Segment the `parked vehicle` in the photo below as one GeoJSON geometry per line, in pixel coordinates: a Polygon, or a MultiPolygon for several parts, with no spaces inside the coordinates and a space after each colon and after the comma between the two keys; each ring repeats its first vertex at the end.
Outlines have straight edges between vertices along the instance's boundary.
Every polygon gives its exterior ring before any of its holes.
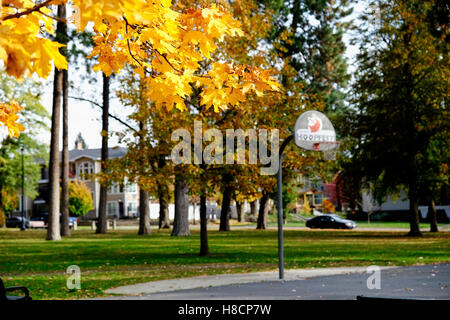
{"type": "Polygon", "coordinates": [[[69,228],[73,228],[76,222],[77,224],[78,222],[78,218],[74,217],[69,217],[69,228]]]}
{"type": "Polygon", "coordinates": [[[30,227],[33,228],[46,228],[47,226],[47,224],[44,218],[45,217],[32,217],[30,220],[30,227]]]}
{"type": "Polygon", "coordinates": [[[345,219],[335,214],[323,214],[325,215],[320,215],[310,219],[306,222],[306,226],[310,228],[333,229],[353,229],[357,226],[354,221],[345,219]]]}
{"type": "MultiPolygon", "coordinates": [[[[37,223],[40,222],[42,222],[44,227],[46,228],[48,225],[48,213],[44,213],[40,216],[31,218],[31,220],[36,222],[37,225],[39,225],[38,228],[41,227],[41,223],[37,223]]],[[[75,223],[78,223],[78,218],[74,217],[69,217],[69,228],[73,228],[75,223]]],[[[60,222],[62,218],[62,214],[60,214],[60,222]]],[[[35,225],[36,224],[32,223],[32,228],[34,224],[35,225]]]]}
{"type": "MultiPolygon", "coordinates": [[[[11,228],[21,228],[22,226],[22,221],[23,218],[19,216],[14,216],[6,219],[6,227],[11,228]]],[[[25,222],[25,228],[30,228],[30,224],[28,219],[24,218],[25,222]]]]}

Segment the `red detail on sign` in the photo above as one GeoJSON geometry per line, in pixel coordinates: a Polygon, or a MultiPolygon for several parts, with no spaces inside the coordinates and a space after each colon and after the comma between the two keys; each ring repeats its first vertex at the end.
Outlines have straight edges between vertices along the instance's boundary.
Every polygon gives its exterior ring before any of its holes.
{"type": "Polygon", "coordinates": [[[308,119],[308,125],[310,132],[315,133],[313,132],[318,132],[321,128],[321,124],[320,119],[319,119],[316,117],[312,117],[308,119]]]}

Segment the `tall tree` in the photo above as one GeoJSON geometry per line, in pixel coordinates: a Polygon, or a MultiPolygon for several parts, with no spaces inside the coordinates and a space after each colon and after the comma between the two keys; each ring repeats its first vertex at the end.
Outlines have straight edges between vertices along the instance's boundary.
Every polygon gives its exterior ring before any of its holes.
{"type": "Polygon", "coordinates": [[[437,38],[430,31],[428,16],[433,7],[433,1],[402,0],[388,1],[372,1],[368,12],[362,16],[363,23],[359,32],[364,35],[358,57],[359,66],[354,89],[357,112],[349,113],[349,129],[348,134],[352,155],[350,163],[345,169],[356,171],[363,178],[363,182],[375,184],[375,198],[379,201],[383,201],[387,194],[405,189],[410,203],[410,236],[420,236],[418,206],[420,201],[428,201],[435,196],[440,185],[448,183],[448,176],[445,172],[449,162],[448,135],[450,123],[447,109],[449,94],[448,88],[449,60],[443,55],[442,46],[448,50],[449,43],[443,44],[448,29],[437,38]]]}
{"type": "Polygon", "coordinates": [[[236,200],[236,204],[237,218],[238,222],[242,222],[243,220],[243,205],[240,201],[236,200]]]}
{"type": "MultiPolygon", "coordinates": [[[[150,213],[149,202],[150,200],[148,191],[143,188],[143,183],[138,183],[139,187],[139,228],[138,235],[146,235],[151,234],[150,219],[150,213]]],[[[146,122],[140,121],[139,124],[140,132],[139,138],[141,143],[143,143],[144,137],[148,136],[147,135],[147,127],[146,122]]]]}
{"type": "MultiPolygon", "coordinates": [[[[207,199],[206,195],[203,194],[200,197],[200,251],[199,255],[202,256],[208,256],[210,255],[208,242],[207,225],[208,220],[207,217],[207,210],[206,203],[207,199]]],[[[206,190],[205,193],[206,194],[206,190]]]]}
{"type": "MultiPolygon", "coordinates": [[[[168,181],[161,181],[157,183],[158,190],[159,204],[159,229],[170,229],[169,208],[169,198],[170,200],[169,191],[170,187],[168,181]]],[[[165,165],[166,160],[163,155],[159,155],[158,168],[162,168],[162,169],[166,168],[166,163],[165,165]]]]}
{"type": "Polygon", "coordinates": [[[275,11],[274,27],[271,36],[271,41],[279,40],[279,45],[275,47],[283,58],[289,58],[289,63],[298,72],[294,79],[304,85],[310,102],[319,101],[324,104],[324,108],[328,112],[335,111],[343,106],[344,98],[343,90],[349,79],[345,57],[345,46],[343,40],[343,34],[350,27],[349,23],[342,20],[352,13],[348,0],[325,0],[321,1],[301,0],[286,1],[272,0],[262,0],[267,6],[275,11]]]}
{"type": "Polygon", "coordinates": [[[428,217],[430,221],[430,232],[438,232],[437,217],[437,213],[434,200],[430,200],[429,202],[428,209],[428,217]]]}
{"type": "Polygon", "coordinates": [[[265,192],[267,193],[264,193],[260,200],[260,204],[259,209],[257,223],[257,229],[266,229],[267,227],[267,218],[269,210],[269,193],[265,192]]]}
{"type": "Polygon", "coordinates": [[[139,228],[138,235],[147,235],[151,234],[150,219],[149,201],[150,201],[148,192],[140,187],[139,190],[139,228]]]}
{"type": "Polygon", "coordinates": [[[222,179],[223,185],[222,196],[223,194],[221,205],[220,222],[219,231],[229,231],[230,229],[229,221],[230,217],[231,208],[232,192],[233,191],[229,184],[231,183],[232,176],[229,174],[224,174],[222,179]]]}
{"type": "MultiPolygon", "coordinates": [[[[68,144],[69,136],[69,92],[69,87],[68,68],[62,71],[62,125],[62,140],[63,144],[62,149],[62,168],[61,203],[61,236],[70,236],[69,217],[69,148],[68,144]]],[[[68,42],[68,36],[67,23],[62,25],[60,32],[61,32],[59,42],[65,46],[61,48],[61,53],[68,59],[68,54],[67,46],[68,42]]],[[[67,15],[66,12],[66,4],[61,5],[62,9],[61,16],[64,21],[67,15]]]]}
{"type": "MultiPolygon", "coordinates": [[[[109,151],[108,147],[109,123],[110,81],[110,77],[102,73],[103,81],[103,92],[102,115],[102,130],[101,134],[102,138],[101,157],[101,170],[104,174],[107,168],[107,164],[109,151]]],[[[99,206],[98,219],[96,233],[100,233],[104,234],[107,233],[107,213],[106,209],[107,199],[107,186],[104,182],[100,186],[100,193],[99,206]]]]}
{"type": "MultiPolygon", "coordinates": [[[[49,174],[49,182],[50,186],[49,195],[49,209],[47,235],[47,240],[61,240],[60,223],[60,153],[59,149],[61,108],[63,84],[63,71],[55,67],[54,74],[52,113],[51,142],[50,147],[49,174]]],[[[66,27],[64,20],[66,18],[65,5],[58,5],[58,18],[62,20],[57,22],[56,35],[56,41],[61,42],[65,41],[66,27]]]]}
{"type": "Polygon", "coordinates": [[[190,235],[189,226],[189,204],[188,187],[186,182],[183,176],[178,173],[175,177],[175,191],[174,195],[175,207],[175,213],[173,225],[172,236],[186,236],[190,235]]]}

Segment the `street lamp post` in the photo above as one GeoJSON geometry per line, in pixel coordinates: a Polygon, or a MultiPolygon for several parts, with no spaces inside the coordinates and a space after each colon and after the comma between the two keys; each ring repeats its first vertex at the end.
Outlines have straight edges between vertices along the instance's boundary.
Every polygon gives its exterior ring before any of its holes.
{"type": "Polygon", "coordinates": [[[22,215],[22,220],[21,231],[25,231],[26,230],[25,217],[25,212],[24,189],[24,148],[22,145],[21,149],[22,165],[22,195],[21,199],[22,215]]]}

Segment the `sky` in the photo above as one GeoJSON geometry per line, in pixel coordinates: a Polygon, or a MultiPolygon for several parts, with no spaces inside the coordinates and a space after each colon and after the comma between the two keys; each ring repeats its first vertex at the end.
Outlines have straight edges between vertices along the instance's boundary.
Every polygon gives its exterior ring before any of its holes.
{"type": "MultiPolygon", "coordinates": [[[[89,148],[101,148],[101,109],[97,106],[92,105],[91,103],[70,99],[69,104],[69,150],[73,149],[75,140],[80,132],[89,148]]],[[[72,68],[69,71],[69,80],[73,87],[70,87],[69,96],[83,97],[97,102],[101,104],[102,100],[102,85],[101,76],[100,72],[94,73],[98,79],[97,83],[91,84],[86,81],[82,80],[80,76],[82,72],[72,68]]],[[[51,75],[44,81],[42,102],[51,115],[53,84],[52,86],[53,75],[51,75]]],[[[355,69],[354,58],[358,50],[356,46],[351,46],[349,42],[352,35],[348,34],[343,37],[347,47],[346,57],[347,55],[349,66],[349,72],[355,69]]],[[[120,103],[117,99],[110,100],[110,112],[123,120],[127,120],[127,116],[130,112],[124,107],[120,103]]],[[[352,15],[349,19],[355,18],[361,13],[364,8],[364,1],[358,1],[355,5],[354,11],[352,15]]],[[[124,128],[122,124],[110,117],[110,131],[120,131],[124,128]]],[[[50,133],[46,132],[38,137],[41,141],[49,144],[50,140],[50,133]]],[[[109,139],[109,147],[120,146],[117,137],[113,136],[109,139]]],[[[117,80],[113,80],[112,85],[112,93],[119,84],[117,80]]],[[[60,134],[60,148],[62,145],[62,134],[60,134]]],[[[84,66],[81,66],[82,71],[84,66]]]]}
{"type": "MultiPolygon", "coordinates": [[[[69,150],[75,149],[74,148],[76,138],[80,132],[89,148],[101,148],[101,131],[102,125],[101,121],[102,111],[99,107],[87,102],[81,101],[74,99],[69,99],[69,150]]],[[[72,86],[76,83],[76,87],[71,87],[69,91],[69,96],[85,98],[96,102],[102,104],[102,82],[100,73],[95,74],[99,80],[94,84],[90,84],[80,78],[79,73],[75,70],[69,70],[69,80],[72,86]]],[[[43,96],[43,104],[51,114],[52,106],[52,96],[53,90],[52,83],[53,75],[50,75],[47,82],[43,96]]],[[[123,107],[117,99],[110,99],[110,113],[116,115],[125,121],[129,112],[123,107]]],[[[110,118],[109,125],[110,131],[119,131],[123,129],[123,126],[115,120],[110,118]]],[[[109,140],[109,146],[112,147],[120,145],[116,136],[112,136],[109,140]]],[[[50,141],[50,133],[42,135],[42,141],[50,141]]],[[[60,137],[60,146],[62,146],[62,137],[60,137]]]]}

